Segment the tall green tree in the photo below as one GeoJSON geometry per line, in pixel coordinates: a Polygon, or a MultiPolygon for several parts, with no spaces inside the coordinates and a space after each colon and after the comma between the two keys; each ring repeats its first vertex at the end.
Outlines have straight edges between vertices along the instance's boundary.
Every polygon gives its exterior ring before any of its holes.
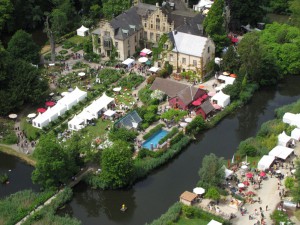
{"type": "Polygon", "coordinates": [[[129,0],[103,0],[103,5],[102,12],[105,18],[107,19],[111,19],[117,16],[126,10],[130,8],[131,4],[130,5],[131,1],[129,0]]]}
{"type": "Polygon", "coordinates": [[[227,51],[226,52],[223,56],[222,59],[223,59],[221,63],[221,68],[225,71],[229,71],[232,73],[237,73],[240,67],[240,59],[237,53],[235,48],[233,46],[229,46],[227,51]]]}
{"type": "Polygon", "coordinates": [[[38,64],[39,62],[39,55],[40,47],[33,41],[32,36],[28,33],[22,30],[18,30],[12,37],[8,43],[8,45],[7,50],[12,57],[13,58],[18,59],[22,59],[26,61],[31,63],[38,64]]]}
{"type": "Polygon", "coordinates": [[[300,27],[300,0],[292,0],[290,4],[290,10],[292,13],[291,18],[291,22],[293,25],[298,27],[299,29],[300,27]]]}
{"type": "Polygon", "coordinates": [[[230,28],[234,30],[240,30],[240,26],[249,24],[251,25],[255,25],[255,27],[258,22],[261,22],[263,17],[264,17],[265,13],[262,7],[262,6],[266,5],[264,0],[255,0],[257,1],[249,0],[229,0],[228,3],[230,10],[230,28]]]}
{"type": "Polygon", "coordinates": [[[202,166],[199,171],[198,173],[200,177],[200,179],[197,185],[207,189],[211,187],[217,187],[221,185],[225,178],[225,171],[223,165],[223,160],[225,159],[217,157],[215,154],[211,153],[210,155],[206,155],[203,159],[202,162],[202,166]]]}
{"type": "Polygon", "coordinates": [[[208,14],[203,23],[203,26],[205,31],[212,39],[215,43],[216,47],[216,52],[217,54],[221,53],[222,49],[229,44],[229,40],[226,34],[225,25],[224,13],[223,13],[225,5],[224,4],[224,0],[216,0],[209,11],[208,14]]]}
{"type": "Polygon", "coordinates": [[[11,18],[13,10],[14,9],[11,0],[0,0],[0,34],[3,29],[7,21],[11,18]]]}
{"type": "Polygon", "coordinates": [[[132,153],[131,149],[127,143],[122,141],[118,141],[113,144],[113,146],[104,150],[102,154],[101,165],[102,169],[101,176],[102,181],[106,184],[105,186],[113,188],[118,188],[128,184],[132,176],[133,170],[133,166],[132,153]]]}
{"type": "Polygon", "coordinates": [[[61,183],[65,183],[72,174],[66,169],[68,168],[66,156],[62,148],[55,138],[54,133],[50,133],[41,137],[37,146],[34,152],[34,156],[37,162],[35,169],[32,174],[32,178],[33,182],[41,185],[45,188],[58,187],[61,183]]]}

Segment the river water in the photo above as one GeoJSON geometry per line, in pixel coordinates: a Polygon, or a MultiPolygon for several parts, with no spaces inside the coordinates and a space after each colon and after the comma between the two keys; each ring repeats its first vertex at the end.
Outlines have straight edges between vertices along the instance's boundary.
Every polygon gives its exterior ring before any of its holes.
{"type": "MultiPolygon", "coordinates": [[[[61,215],[68,214],[77,218],[87,225],[102,224],[106,225],[125,224],[141,225],[151,221],[158,217],[168,209],[168,207],[178,200],[181,193],[186,190],[192,191],[198,180],[198,171],[201,165],[201,161],[206,154],[213,153],[226,159],[231,159],[240,141],[252,136],[256,133],[262,123],[266,121],[274,118],[274,109],[286,104],[292,103],[300,98],[300,90],[298,86],[300,82],[300,77],[293,77],[274,88],[268,88],[261,90],[254,95],[252,100],[249,104],[223,120],[214,128],[209,130],[204,133],[197,136],[197,141],[191,144],[178,156],[166,165],[156,170],[149,176],[145,179],[137,183],[131,188],[127,190],[104,191],[94,190],[81,183],[75,187],[73,200],[57,213],[61,215]],[[125,213],[120,212],[120,206],[125,203],[128,209],[125,213]]],[[[14,167],[15,174],[11,174],[12,180],[11,185],[17,184],[16,189],[8,191],[8,188],[0,186],[0,192],[2,196],[31,186],[30,175],[32,168],[23,164],[14,158],[13,164],[4,166],[10,157],[0,154],[0,172],[3,167],[5,171],[14,167]],[[21,165],[27,169],[20,167],[21,165]]]]}

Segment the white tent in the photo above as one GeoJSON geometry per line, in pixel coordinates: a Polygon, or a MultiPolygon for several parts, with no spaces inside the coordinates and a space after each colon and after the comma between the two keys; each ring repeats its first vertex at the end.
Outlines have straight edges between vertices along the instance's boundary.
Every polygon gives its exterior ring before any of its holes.
{"type": "Polygon", "coordinates": [[[99,115],[103,113],[102,112],[106,111],[108,106],[110,103],[114,103],[114,98],[108,97],[104,92],[103,95],[101,97],[94,101],[88,106],[83,110],[86,111],[90,113],[95,119],[98,119],[99,115]]]}
{"type": "Polygon", "coordinates": [[[219,92],[212,97],[211,100],[212,102],[222,107],[226,107],[229,103],[230,105],[230,96],[225,94],[221,91],[219,92]]]}
{"type": "Polygon", "coordinates": [[[104,112],[104,115],[110,117],[112,117],[116,112],[112,110],[108,110],[104,112]]]}
{"type": "Polygon", "coordinates": [[[87,28],[82,25],[78,30],[77,28],[77,35],[80,36],[87,36],[88,34],[89,28],[87,28]]]}
{"type": "Polygon", "coordinates": [[[225,169],[225,178],[229,178],[233,173],[233,171],[226,168],[225,169]]]}
{"type": "Polygon", "coordinates": [[[221,225],[223,224],[219,222],[214,220],[212,220],[206,225],[221,225]]]}
{"type": "Polygon", "coordinates": [[[283,118],[283,122],[291,125],[298,126],[296,127],[300,128],[300,114],[295,114],[287,112],[287,113],[284,114],[283,118]]]}
{"type": "Polygon", "coordinates": [[[141,53],[150,54],[153,52],[149,49],[145,48],[141,51],[141,53]]]}
{"type": "Polygon", "coordinates": [[[260,160],[258,163],[257,169],[258,168],[260,170],[264,170],[269,169],[272,163],[274,162],[275,158],[274,156],[268,155],[264,155],[260,160]]]}
{"type": "Polygon", "coordinates": [[[84,119],[79,115],[75,115],[72,120],[68,122],[68,128],[71,130],[75,130],[77,131],[83,128],[84,128],[84,119]]]}
{"type": "Polygon", "coordinates": [[[193,193],[200,195],[204,194],[205,193],[205,189],[201,187],[197,187],[193,189],[193,193]]]}
{"type": "Polygon", "coordinates": [[[278,145],[282,146],[286,146],[285,147],[289,145],[291,143],[292,139],[292,138],[285,133],[285,131],[282,132],[282,133],[278,135],[278,145]]]}
{"type": "Polygon", "coordinates": [[[151,72],[156,72],[160,69],[156,67],[152,67],[148,70],[151,72]]]}
{"type": "Polygon", "coordinates": [[[286,160],[286,159],[289,155],[293,153],[294,150],[293,149],[282,146],[277,146],[273,148],[269,153],[270,156],[273,156],[281,159],[286,160]]]}
{"type": "Polygon", "coordinates": [[[56,120],[58,117],[62,115],[74,105],[86,98],[87,94],[86,92],[80,90],[76,87],[74,91],[69,94],[58,101],[56,105],[51,108],[48,108],[47,111],[42,114],[39,114],[36,118],[32,120],[32,125],[37,128],[41,129],[46,126],[52,121],[56,120]]]}
{"type": "Polygon", "coordinates": [[[227,76],[221,75],[217,78],[224,81],[226,85],[231,84],[233,84],[235,80],[235,78],[227,76]]]}
{"type": "Polygon", "coordinates": [[[215,1],[209,0],[199,0],[198,4],[197,5],[193,5],[193,9],[196,11],[202,12],[201,11],[206,8],[211,8],[211,7],[214,2],[215,1]]]}
{"type": "Polygon", "coordinates": [[[127,65],[129,67],[131,67],[135,60],[130,58],[128,58],[122,62],[122,64],[127,65]]]}
{"type": "Polygon", "coordinates": [[[291,137],[294,139],[299,141],[300,139],[300,129],[299,128],[295,128],[291,133],[291,137]]]}

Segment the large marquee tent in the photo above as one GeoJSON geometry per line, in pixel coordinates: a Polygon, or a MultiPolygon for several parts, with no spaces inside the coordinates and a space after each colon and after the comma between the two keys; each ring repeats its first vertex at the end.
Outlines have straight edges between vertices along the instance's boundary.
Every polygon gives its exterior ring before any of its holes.
{"type": "Polygon", "coordinates": [[[291,133],[291,137],[294,139],[299,141],[300,139],[300,129],[299,128],[295,128],[291,133]]]}
{"type": "Polygon", "coordinates": [[[273,148],[269,153],[270,156],[273,156],[281,159],[286,160],[288,156],[290,156],[293,152],[294,150],[293,149],[282,146],[277,146],[273,148]]]}
{"type": "Polygon", "coordinates": [[[265,170],[270,168],[270,167],[274,161],[275,160],[275,156],[268,155],[264,155],[260,160],[258,163],[257,169],[258,168],[260,170],[265,170]]]}
{"type": "Polygon", "coordinates": [[[284,131],[282,133],[278,135],[278,145],[287,147],[292,141],[293,140],[292,137],[288,136],[284,131]]]}
{"type": "Polygon", "coordinates": [[[211,100],[212,102],[217,104],[218,105],[222,107],[225,107],[230,104],[230,96],[225,94],[221,91],[219,92],[212,97],[211,100]]]}
{"type": "Polygon", "coordinates": [[[283,118],[283,122],[288,124],[291,125],[298,126],[296,127],[300,128],[300,114],[295,114],[287,112],[287,113],[284,114],[283,118]]]}
{"type": "Polygon", "coordinates": [[[72,92],[58,101],[56,105],[51,108],[48,108],[44,113],[40,113],[36,118],[32,120],[32,125],[37,128],[41,129],[46,126],[52,121],[56,120],[58,117],[62,115],[74,105],[78,103],[87,97],[87,93],[83,91],[76,87],[72,92]]]}
{"type": "Polygon", "coordinates": [[[83,36],[83,37],[88,35],[89,28],[86,28],[86,27],[82,25],[81,27],[77,29],[77,35],[79,36],[83,36]]]}

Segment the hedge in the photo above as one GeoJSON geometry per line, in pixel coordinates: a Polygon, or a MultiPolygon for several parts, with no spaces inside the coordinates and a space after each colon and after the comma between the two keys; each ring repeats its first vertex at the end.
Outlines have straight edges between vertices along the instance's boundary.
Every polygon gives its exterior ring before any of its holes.
{"type": "Polygon", "coordinates": [[[177,127],[173,127],[175,128],[171,128],[173,129],[164,137],[159,141],[159,144],[162,144],[170,138],[171,138],[180,131],[179,130],[177,127]]]}
{"type": "Polygon", "coordinates": [[[159,124],[153,128],[147,133],[143,136],[143,139],[146,140],[149,138],[164,127],[166,125],[162,124],[159,124]]]}

